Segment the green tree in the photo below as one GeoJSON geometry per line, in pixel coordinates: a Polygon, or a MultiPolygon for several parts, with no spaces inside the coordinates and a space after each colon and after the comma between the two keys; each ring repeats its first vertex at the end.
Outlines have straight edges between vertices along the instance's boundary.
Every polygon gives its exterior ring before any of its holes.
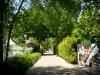
{"type": "Polygon", "coordinates": [[[0,69],[5,70],[3,69],[7,66],[7,62],[6,62],[8,58],[9,44],[9,43],[11,36],[12,31],[14,23],[16,19],[16,17],[20,11],[21,8],[24,1],[25,0],[22,0],[21,4],[19,4],[19,8],[18,8],[16,13],[14,13],[15,9],[15,6],[14,8],[13,3],[16,1],[12,0],[2,0],[1,2],[0,0],[0,5],[3,7],[0,7],[0,69]],[[6,58],[4,56],[5,54],[6,58]]]}
{"type": "MultiPolygon", "coordinates": [[[[99,18],[100,13],[99,10],[98,10],[93,9],[98,7],[96,7],[89,9],[89,8],[88,6],[85,10],[84,8],[84,11],[80,17],[79,26],[78,26],[81,30],[83,33],[81,35],[83,39],[85,39],[89,40],[93,43],[96,42],[100,42],[99,37],[100,37],[100,33],[99,28],[100,30],[99,24],[100,16],[99,18]]],[[[91,5],[90,3],[89,5],[91,5]]]]}
{"type": "MultiPolygon", "coordinates": [[[[74,27],[76,21],[76,17],[77,15],[80,11],[73,8],[74,7],[72,6],[77,4],[77,1],[69,1],[67,2],[71,4],[69,4],[65,7],[64,7],[65,5],[60,3],[62,3],[62,2],[57,0],[53,1],[54,0],[40,0],[34,1],[36,0],[31,0],[31,8],[22,13],[18,16],[19,18],[17,24],[18,25],[14,28],[13,32],[14,36],[23,36],[25,34],[31,34],[31,36],[35,37],[40,41],[41,39],[41,41],[48,37],[52,37],[56,38],[57,42],[57,44],[65,37],[72,34],[72,31],[74,27]],[[70,8],[71,10],[68,9],[70,8]],[[20,29],[19,27],[20,25],[20,29]],[[40,34],[41,33],[43,34],[40,34]]],[[[79,6],[75,6],[75,8],[80,8],[80,3],[79,1],[78,4],[79,6]]]]}

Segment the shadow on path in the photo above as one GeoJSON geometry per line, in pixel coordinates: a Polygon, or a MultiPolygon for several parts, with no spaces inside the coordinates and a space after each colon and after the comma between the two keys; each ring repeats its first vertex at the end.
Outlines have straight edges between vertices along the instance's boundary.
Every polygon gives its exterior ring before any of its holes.
{"type": "Polygon", "coordinates": [[[84,67],[82,68],[80,69],[89,75],[100,75],[100,67],[84,67]]]}
{"type": "Polygon", "coordinates": [[[81,66],[71,64],[66,62],[65,60],[60,57],[49,52],[48,52],[44,53],[44,54],[37,62],[34,66],[25,73],[25,75],[100,75],[100,72],[99,68],[80,67],[81,66]],[[99,72],[97,72],[98,70],[99,72]]]}
{"type": "Polygon", "coordinates": [[[43,56],[51,56],[55,54],[53,54],[43,54],[43,56]]]}
{"type": "Polygon", "coordinates": [[[50,66],[52,67],[34,67],[31,69],[27,71],[26,75],[88,75],[86,73],[82,71],[78,68],[64,68],[60,66],[55,66],[57,67],[50,66]]]}

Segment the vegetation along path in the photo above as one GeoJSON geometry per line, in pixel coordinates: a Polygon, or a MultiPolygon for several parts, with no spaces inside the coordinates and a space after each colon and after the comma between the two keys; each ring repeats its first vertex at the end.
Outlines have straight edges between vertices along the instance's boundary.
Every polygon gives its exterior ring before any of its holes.
{"type": "Polygon", "coordinates": [[[73,65],[68,63],[64,60],[58,56],[50,54],[46,54],[44,55],[39,59],[41,60],[38,60],[36,64],[29,70],[26,72],[26,75],[87,75],[87,74],[78,68],[77,68],[73,65]]]}

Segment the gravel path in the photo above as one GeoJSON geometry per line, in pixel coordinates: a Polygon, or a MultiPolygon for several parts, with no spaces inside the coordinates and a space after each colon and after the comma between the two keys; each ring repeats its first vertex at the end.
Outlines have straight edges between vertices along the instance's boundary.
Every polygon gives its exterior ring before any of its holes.
{"type": "Polygon", "coordinates": [[[42,56],[32,68],[26,72],[26,75],[88,75],[86,73],[82,71],[78,68],[77,68],[73,65],[68,63],[60,57],[59,57],[55,55],[50,54],[42,56]]]}

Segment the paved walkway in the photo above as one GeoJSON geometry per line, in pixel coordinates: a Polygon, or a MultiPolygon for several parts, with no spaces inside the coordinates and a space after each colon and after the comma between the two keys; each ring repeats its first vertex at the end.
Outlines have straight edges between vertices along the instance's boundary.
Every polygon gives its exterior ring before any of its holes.
{"type": "Polygon", "coordinates": [[[73,65],[68,63],[60,57],[58,57],[58,56],[46,53],[46,55],[42,56],[37,62],[31,69],[27,71],[26,75],[88,75],[86,73],[78,68],[77,68],[73,65]]]}

